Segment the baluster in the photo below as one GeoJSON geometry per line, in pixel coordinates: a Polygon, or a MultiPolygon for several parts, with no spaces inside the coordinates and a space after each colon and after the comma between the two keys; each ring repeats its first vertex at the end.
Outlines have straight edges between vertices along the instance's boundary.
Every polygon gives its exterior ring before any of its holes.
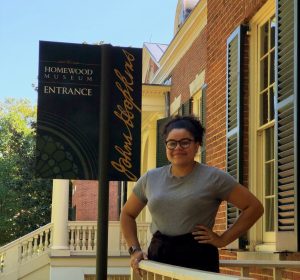
{"type": "Polygon", "coordinates": [[[38,244],[37,246],[38,242],[38,235],[36,235],[32,238],[34,238],[33,253],[34,255],[38,254],[38,244]]]}
{"type": "Polygon", "coordinates": [[[126,242],[124,237],[122,233],[120,235],[120,249],[121,253],[127,252],[126,247],[126,242]]]}
{"type": "Polygon", "coordinates": [[[97,226],[95,226],[94,230],[95,228],[94,233],[94,251],[98,250],[97,249],[97,226]]]}
{"type": "Polygon", "coordinates": [[[40,255],[44,249],[43,238],[44,232],[41,232],[39,235],[39,248],[38,249],[40,255]]]}
{"type": "Polygon", "coordinates": [[[93,226],[92,237],[92,245],[93,251],[96,251],[97,241],[97,227],[95,226],[93,226]]]}
{"type": "MultiPolygon", "coordinates": [[[[149,277],[146,279],[153,280],[154,280],[154,278],[156,274],[157,273],[149,273],[149,277]]],[[[166,278],[166,280],[167,280],[167,279],[166,278]]]]}
{"type": "Polygon", "coordinates": [[[88,251],[91,251],[92,249],[92,234],[93,226],[88,226],[88,251]]]}
{"type": "Polygon", "coordinates": [[[45,248],[46,250],[49,246],[49,231],[51,230],[47,229],[45,231],[45,248]]]}
{"type": "Polygon", "coordinates": [[[147,247],[146,246],[146,240],[147,239],[146,235],[147,237],[146,232],[146,228],[147,227],[143,226],[143,240],[142,238],[143,242],[143,248],[147,247]]]}
{"type": "Polygon", "coordinates": [[[140,242],[140,245],[143,250],[144,248],[144,227],[143,225],[140,229],[140,240],[139,238],[140,242]]]}
{"type": "Polygon", "coordinates": [[[142,249],[146,249],[144,247],[144,233],[143,235],[144,227],[142,226],[140,226],[138,230],[138,234],[140,243],[142,249]]]}
{"type": "Polygon", "coordinates": [[[26,260],[27,254],[27,242],[26,241],[22,243],[22,258],[21,256],[22,261],[26,260]]]}
{"type": "Polygon", "coordinates": [[[84,226],[82,228],[82,250],[85,251],[87,250],[86,237],[86,230],[87,228],[88,227],[84,226]]]}
{"type": "Polygon", "coordinates": [[[76,230],[75,245],[75,250],[80,250],[80,231],[79,226],[76,226],[76,230]]]}
{"type": "Polygon", "coordinates": [[[70,229],[71,233],[70,234],[70,249],[73,250],[75,249],[74,242],[75,244],[75,240],[74,236],[75,234],[75,230],[74,226],[71,226],[70,229]]]}
{"type": "Polygon", "coordinates": [[[144,247],[147,248],[148,240],[148,227],[149,226],[145,225],[144,236],[144,247]]]}
{"type": "Polygon", "coordinates": [[[22,245],[23,244],[19,243],[18,250],[18,262],[20,263],[22,259],[22,245]]]}
{"type": "Polygon", "coordinates": [[[0,271],[2,274],[4,267],[4,259],[5,255],[3,252],[0,256],[0,271]]]}
{"type": "Polygon", "coordinates": [[[28,257],[32,257],[33,253],[33,243],[32,245],[33,241],[33,238],[30,238],[28,244],[28,253],[27,251],[28,257]]]}

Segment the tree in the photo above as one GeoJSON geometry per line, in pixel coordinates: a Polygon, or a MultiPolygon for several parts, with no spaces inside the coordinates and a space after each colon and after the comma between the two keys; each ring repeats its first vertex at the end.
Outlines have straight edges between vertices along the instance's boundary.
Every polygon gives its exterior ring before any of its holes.
{"type": "Polygon", "coordinates": [[[36,229],[50,221],[51,201],[51,180],[46,180],[36,179],[34,175],[36,127],[36,108],[32,106],[28,100],[7,99],[3,102],[0,102],[0,233],[0,246],[36,229]]]}

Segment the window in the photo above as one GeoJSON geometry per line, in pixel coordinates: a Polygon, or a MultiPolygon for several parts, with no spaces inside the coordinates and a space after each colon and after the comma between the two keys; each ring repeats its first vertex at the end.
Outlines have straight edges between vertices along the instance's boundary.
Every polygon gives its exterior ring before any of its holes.
{"type": "MultiPolygon", "coordinates": [[[[275,80],[275,41],[276,31],[275,5],[273,1],[269,1],[254,17],[250,23],[250,80],[249,84],[250,92],[250,109],[249,122],[250,130],[249,141],[251,142],[249,150],[250,176],[248,184],[256,189],[251,189],[261,201],[264,205],[264,215],[252,236],[256,240],[256,244],[276,244],[275,243],[276,199],[275,194],[275,122],[274,98],[276,85],[275,80]]],[[[274,245],[269,249],[274,251],[274,245]]]]}
{"type": "Polygon", "coordinates": [[[172,83],[172,76],[168,77],[163,83],[163,85],[171,85],[172,83]]]}
{"type": "MultiPolygon", "coordinates": [[[[206,85],[204,85],[201,90],[194,94],[192,100],[193,100],[192,105],[192,112],[195,116],[199,118],[203,127],[205,128],[206,123],[205,122],[206,110],[205,112],[206,107],[205,103],[206,85]]],[[[199,162],[204,163],[206,162],[206,154],[205,139],[205,135],[204,133],[203,141],[202,145],[201,145],[197,154],[196,155],[195,160],[199,162]]]]}
{"type": "Polygon", "coordinates": [[[257,250],[281,251],[285,250],[292,251],[299,251],[299,235],[298,231],[299,225],[297,202],[297,188],[298,184],[296,172],[297,162],[297,124],[297,73],[296,69],[297,58],[296,54],[297,50],[297,19],[295,12],[297,8],[297,1],[290,1],[280,0],[276,1],[276,14],[275,10],[275,1],[268,0],[264,6],[259,10],[250,22],[250,73],[249,86],[250,92],[249,129],[250,133],[249,144],[249,180],[250,186],[256,186],[251,190],[264,202],[265,210],[263,222],[259,222],[255,229],[250,231],[250,236],[257,250]]]}
{"type": "Polygon", "coordinates": [[[192,104],[193,100],[191,99],[190,99],[183,104],[181,106],[178,111],[178,115],[183,116],[187,116],[191,114],[192,104]]]}
{"type": "Polygon", "coordinates": [[[275,18],[273,14],[268,20],[258,27],[259,44],[258,45],[258,85],[257,100],[259,111],[259,122],[257,128],[257,142],[263,152],[256,159],[261,163],[256,166],[262,166],[262,177],[261,188],[263,189],[262,200],[264,204],[265,212],[263,219],[263,242],[274,242],[275,199],[274,182],[275,178],[274,159],[274,106],[275,64],[275,18]]]}

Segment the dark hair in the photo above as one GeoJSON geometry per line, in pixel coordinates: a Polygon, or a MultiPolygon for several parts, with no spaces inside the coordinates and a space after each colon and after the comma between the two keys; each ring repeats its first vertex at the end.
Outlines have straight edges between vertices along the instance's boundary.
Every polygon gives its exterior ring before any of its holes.
{"type": "Polygon", "coordinates": [[[185,129],[191,133],[193,135],[195,142],[199,142],[201,146],[202,144],[204,131],[205,131],[199,119],[192,115],[188,116],[176,116],[171,119],[165,126],[163,132],[163,134],[165,138],[166,139],[171,130],[176,129],[185,129]]]}

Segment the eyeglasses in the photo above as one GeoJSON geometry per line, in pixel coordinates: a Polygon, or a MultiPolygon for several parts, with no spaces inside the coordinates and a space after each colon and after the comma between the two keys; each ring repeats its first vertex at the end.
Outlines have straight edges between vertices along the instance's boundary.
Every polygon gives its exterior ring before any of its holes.
{"type": "Polygon", "coordinates": [[[178,143],[179,145],[182,149],[187,149],[194,140],[192,139],[187,138],[183,138],[183,139],[177,141],[175,140],[169,140],[165,142],[166,146],[169,150],[173,150],[177,147],[178,143]]]}

